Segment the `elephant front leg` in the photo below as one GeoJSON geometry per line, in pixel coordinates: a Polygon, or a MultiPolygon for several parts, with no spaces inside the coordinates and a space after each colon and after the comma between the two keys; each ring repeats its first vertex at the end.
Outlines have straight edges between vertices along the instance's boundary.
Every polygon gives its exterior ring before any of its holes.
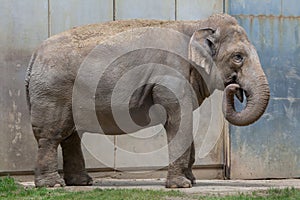
{"type": "Polygon", "coordinates": [[[165,127],[167,132],[169,155],[169,162],[167,179],[166,184],[166,188],[187,188],[191,187],[194,180],[194,177],[191,171],[190,162],[191,148],[189,143],[192,141],[192,133],[179,133],[177,129],[173,127],[168,123],[165,127]]]}
{"type": "Polygon", "coordinates": [[[194,150],[193,146],[192,121],[192,110],[190,110],[187,103],[183,105],[188,107],[177,107],[170,109],[168,113],[168,118],[165,127],[167,133],[167,137],[169,154],[169,160],[168,173],[166,185],[167,188],[187,188],[192,187],[192,183],[194,182],[194,177],[191,171],[192,164],[194,163],[194,150]]]}
{"type": "MultiPolygon", "coordinates": [[[[54,140],[46,138],[39,138],[38,140],[37,138],[38,146],[38,152],[36,165],[35,172],[35,183],[36,187],[52,187],[58,184],[61,186],[65,186],[65,183],[58,173],[57,151],[57,148],[59,144],[59,141],[54,140]]],[[[41,131],[37,128],[33,128],[34,133],[35,132],[39,132],[41,131]]]]}
{"type": "Polygon", "coordinates": [[[164,124],[165,129],[166,129],[168,145],[169,157],[168,176],[167,174],[166,188],[188,188],[192,186],[192,182],[194,178],[191,172],[191,165],[193,164],[193,160],[191,160],[191,145],[193,141],[193,135],[192,131],[193,125],[193,115],[192,96],[189,88],[184,84],[177,84],[178,88],[171,85],[172,91],[164,87],[159,86],[154,87],[153,92],[153,96],[154,104],[158,104],[162,105],[165,109],[167,116],[166,122],[164,124]]]}
{"type": "Polygon", "coordinates": [[[61,142],[62,151],[63,155],[63,163],[64,179],[67,185],[92,185],[93,181],[86,171],[84,158],[82,153],[81,144],[81,139],[78,134],[77,131],[73,131],[73,133],[67,138],[61,142]]]}

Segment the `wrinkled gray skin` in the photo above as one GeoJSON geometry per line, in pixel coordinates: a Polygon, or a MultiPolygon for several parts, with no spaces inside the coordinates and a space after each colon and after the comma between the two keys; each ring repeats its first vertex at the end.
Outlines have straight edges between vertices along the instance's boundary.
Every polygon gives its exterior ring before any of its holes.
{"type": "MultiPolygon", "coordinates": [[[[86,173],[84,159],[82,154],[79,134],[90,130],[85,129],[79,130],[75,129],[72,113],[72,91],[77,72],[83,60],[96,45],[113,35],[130,29],[148,26],[170,28],[190,36],[189,56],[190,60],[198,69],[193,68],[191,64],[184,63],[182,73],[186,79],[190,81],[197,98],[199,106],[212,91],[204,82],[203,74],[199,75],[199,70],[205,71],[208,75],[217,69],[220,77],[221,85],[215,84],[216,89],[224,89],[223,112],[226,119],[232,124],[241,126],[253,123],[262,115],[267,106],[269,98],[269,87],[264,73],[262,69],[255,49],[248,39],[244,30],[238,25],[236,20],[228,15],[219,14],[202,21],[171,21],[133,20],[92,25],[75,28],[47,39],[37,50],[33,55],[29,65],[26,80],[27,98],[30,110],[33,131],[38,144],[38,155],[35,172],[35,183],[37,187],[44,186],[65,185],[92,185],[92,178],[86,173]],[[63,155],[63,169],[64,175],[63,180],[57,172],[57,146],[61,144],[63,155]],[[246,107],[240,112],[235,111],[233,100],[234,94],[242,102],[244,93],[248,101],[246,107]],[[203,53],[198,53],[205,48],[205,62],[203,62],[203,53]]],[[[175,96],[166,88],[154,84],[149,85],[134,93],[131,104],[131,110],[133,119],[137,124],[144,125],[148,123],[147,110],[152,104],[161,104],[167,112],[167,119],[163,123],[167,133],[168,143],[173,139],[177,131],[180,120],[180,108],[175,96]]],[[[166,187],[191,187],[195,180],[191,168],[195,160],[195,150],[192,141],[192,110],[188,116],[189,121],[185,121],[188,128],[180,140],[175,144],[169,145],[169,156],[171,161],[175,156],[177,149],[188,144],[192,144],[181,156],[169,164],[166,187]]],[[[100,100],[107,98],[100,95],[101,89],[106,87],[105,82],[98,86],[98,92],[96,96],[96,102],[97,116],[106,134],[123,134],[115,124],[110,113],[106,111],[109,106],[100,100]]],[[[193,102],[188,88],[182,95],[182,101],[188,104],[193,102]]],[[[171,66],[160,54],[156,54],[148,61],[156,60],[161,63],[171,66]]],[[[118,81],[111,80],[113,76],[105,80],[118,81]]]]}

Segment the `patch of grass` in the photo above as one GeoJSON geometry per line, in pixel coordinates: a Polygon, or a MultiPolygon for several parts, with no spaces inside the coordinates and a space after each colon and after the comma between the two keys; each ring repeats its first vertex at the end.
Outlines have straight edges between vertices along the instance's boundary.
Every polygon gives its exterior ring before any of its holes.
{"type": "Polygon", "coordinates": [[[8,191],[12,191],[12,192],[18,189],[18,188],[13,178],[7,177],[3,177],[5,178],[0,178],[0,194],[8,191]]]}
{"type": "Polygon", "coordinates": [[[269,199],[276,200],[293,200],[300,199],[300,190],[295,188],[277,189],[271,189],[267,191],[256,191],[249,194],[243,194],[224,196],[214,195],[210,195],[202,196],[194,194],[195,195],[190,195],[174,190],[167,191],[159,190],[152,190],[130,189],[95,189],[91,191],[82,191],[74,192],[68,191],[63,188],[54,189],[40,188],[25,188],[19,185],[15,182],[13,178],[8,177],[0,178],[0,199],[11,200],[16,199],[25,200],[32,199],[36,200],[43,199],[67,200],[65,199],[80,200],[78,199],[93,200],[97,199],[102,200],[103,199],[114,200],[157,200],[161,199],[168,200],[172,200],[176,199],[181,200],[196,200],[194,199],[203,200],[265,200],[269,199]]]}
{"type": "Polygon", "coordinates": [[[68,191],[62,188],[57,189],[37,188],[25,188],[15,183],[14,179],[9,177],[0,178],[0,199],[8,199],[6,200],[18,199],[22,200],[29,199],[47,199],[64,200],[68,199],[77,200],[85,199],[86,200],[108,200],[130,200],[134,199],[143,200],[151,200],[164,199],[168,197],[183,197],[187,195],[178,191],[172,190],[168,191],[158,190],[152,190],[130,189],[95,189],[91,191],[84,191],[74,192],[68,191]]]}
{"type": "Polygon", "coordinates": [[[166,192],[161,190],[162,191],[152,190],[130,189],[106,189],[104,190],[100,189],[96,189],[88,192],[81,192],[69,193],[62,196],[59,197],[61,198],[55,198],[58,199],[65,199],[69,198],[76,199],[85,199],[90,200],[95,199],[99,199],[122,200],[120,199],[129,200],[135,199],[144,200],[152,199],[154,200],[159,199],[163,199],[166,197],[180,197],[184,196],[184,194],[180,192],[176,191],[170,191],[166,192]]]}
{"type": "Polygon", "coordinates": [[[256,191],[251,193],[253,194],[243,194],[224,196],[223,197],[217,196],[201,196],[197,199],[202,200],[250,200],[296,200],[300,199],[300,191],[299,189],[291,188],[286,188],[284,189],[272,189],[265,191],[256,191]]]}

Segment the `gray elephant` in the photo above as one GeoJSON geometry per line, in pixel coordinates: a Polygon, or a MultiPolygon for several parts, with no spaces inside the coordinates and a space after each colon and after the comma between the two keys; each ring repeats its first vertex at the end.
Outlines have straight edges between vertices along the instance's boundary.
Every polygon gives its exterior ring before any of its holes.
{"type": "Polygon", "coordinates": [[[167,135],[170,162],[168,168],[166,187],[171,188],[191,187],[195,182],[195,178],[192,172],[192,166],[195,160],[195,150],[192,139],[193,125],[192,112],[216,89],[224,90],[223,111],[225,117],[230,123],[240,126],[248,125],[259,119],[266,109],[269,99],[269,87],[254,46],[250,43],[244,30],[233,17],[226,14],[216,14],[205,20],[193,21],[176,21],[132,20],[91,25],[75,28],[49,38],[34,52],[28,67],[26,81],[27,99],[30,111],[33,132],[38,144],[38,155],[35,172],[35,183],[37,187],[43,186],[66,185],[92,185],[92,178],[87,174],[81,147],[81,133],[86,132],[99,132],[89,112],[95,112],[96,120],[100,126],[103,133],[110,135],[129,133],[140,129],[158,124],[163,124],[167,135]],[[183,55],[186,51],[188,59],[162,49],[145,48],[131,51],[118,57],[105,68],[100,63],[108,62],[112,54],[122,53],[122,49],[135,42],[138,47],[138,44],[147,45],[166,43],[172,49],[182,49],[183,55]],[[164,30],[171,30],[185,35],[187,39],[182,42],[176,39],[168,40],[168,34],[155,35],[155,31],[150,35],[151,40],[146,42],[142,35],[147,30],[155,30],[150,28],[160,28],[164,30]],[[57,153],[58,144],[62,146],[64,178],[58,174],[57,153]],[[234,104],[234,95],[242,102],[245,95],[248,103],[242,111],[236,112],[234,104]],[[119,89],[115,92],[119,80],[131,71],[131,75],[126,78],[127,84],[119,84],[119,89]],[[126,32],[134,32],[134,35],[122,35],[115,40],[108,39],[114,36],[126,32]],[[128,117],[128,112],[132,123],[123,124],[123,114],[128,117]],[[92,90],[89,81],[98,78],[92,90]],[[85,107],[86,104],[92,104],[92,108],[85,107]],[[82,73],[82,66],[88,66],[82,73]],[[96,46],[101,46],[102,50],[97,50],[96,46]],[[76,95],[81,98],[73,99],[76,95]],[[116,109],[119,114],[115,115],[116,109]]]}

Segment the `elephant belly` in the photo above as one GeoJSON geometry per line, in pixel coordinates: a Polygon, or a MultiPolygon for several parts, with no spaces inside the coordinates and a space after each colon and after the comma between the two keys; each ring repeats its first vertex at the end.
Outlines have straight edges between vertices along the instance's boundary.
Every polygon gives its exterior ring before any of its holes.
{"type": "Polygon", "coordinates": [[[137,108],[128,110],[128,108],[122,108],[121,106],[118,108],[114,108],[114,111],[108,110],[97,110],[97,116],[98,122],[104,134],[108,135],[112,135],[127,134],[135,132],[144,128],[150,127],[158,124],[154,124],[150,123],[151,121],[148,115],[148,112],[141,108],[137,108]]]}
{"type": "Polygon", "coordinates": [[[112,98],[112,94],[106,90],[102,90],[98,87],[96,98],[96,104],[95,104],[97,119],[102,131],[106,134],[111,135],[124,134],[128,133],[132,133],[142,129],[158,125],[159,124],[164,124],[166,120],[166,116],[164,108],[160,106],[153,103],[152,92],[153,84],[146,84],[136,89],[129,97],[126,89],[123,90],[124,96],[121,95],[119,98],[112,98]]]}

